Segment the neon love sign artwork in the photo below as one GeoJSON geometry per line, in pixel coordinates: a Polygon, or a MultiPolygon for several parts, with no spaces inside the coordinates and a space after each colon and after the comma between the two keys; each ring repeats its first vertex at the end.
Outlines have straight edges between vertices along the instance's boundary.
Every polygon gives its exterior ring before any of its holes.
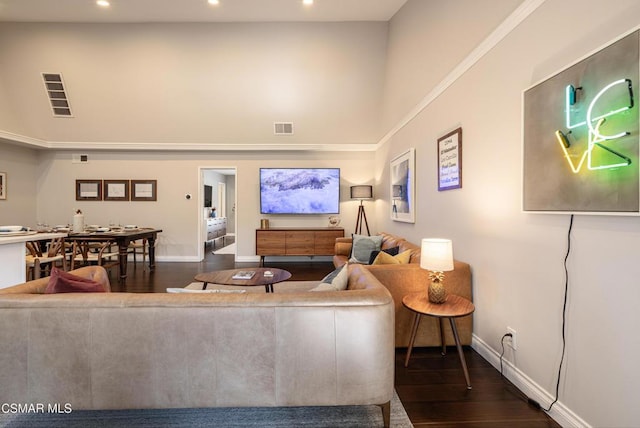
{"type": "Polygon", "coordinates": [[[581,170],[586,158],[588,170],[593,170],[615,168],[629,166],[632,162],[630,158],[608,146],[602,143],[606,141],[613,141],[628,135],[630,131],[623,131],[610,135],[605,134],[600,130],[608,118],[626,112],[634,107],[633,85],[631,80],[625,78],[611,82],[599,91],[588,106],[585,120],[572,124],[572,106],[576,104],[577,92],[583,88],[576,88],[572,85],[567,85],[565,92],[565,104],[566,126],[570,134],[573,129],[586,126],[588,130],[588,144],[576,166],[573,161],[569,151],[571,144],[566,134],[560,130],[556,130],[555,135],[558,142],[573,173],[577,173],[581,170]],[[602,96],[612,89],[620,85],[626,85],[628,92],[627,104],[594,117],[593,112],[602,96]],[[592,153],[595,147],[605,150],[618,158],[619,162],[594,165],[592,153]]]}
{"type": "Polygon", "coordinates": [[[522,96],[523,117],[522,148],[523,183],[522,190],[522,208],[524,212],[618,215],[640,215],[640,111],[636,97],[640,80],[640,26],[586,55],[523,91],[522,96]]]}

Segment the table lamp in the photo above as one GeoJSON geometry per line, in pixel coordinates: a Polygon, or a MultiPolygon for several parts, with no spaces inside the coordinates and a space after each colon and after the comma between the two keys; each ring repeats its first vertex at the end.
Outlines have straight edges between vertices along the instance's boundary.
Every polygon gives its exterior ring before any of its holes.
{"type": "Polygon", "coordinates": [[[444,284],[444,271],[452,271],[454,267],[452,249],[452,241],[447,239],[427,238],[421,240],[421,252],[420,267],[429,271],[429,277],[431,281],[428,288],[428,297],[430,302],[439,304],[445,302],[446,298],[446,290],[444,284]]]}
{"type": "Polygon", "coordinates": [[[357,218],[356,227],[354,231],[359,234],[362,234],[362,223],[366,224],[367,235],[370,235],[369,229],[363,204],[364,199],[373,199],[373,186],[369,185],[358,185],[350,187],[350,193],[351,199],[360,199],[360,204],[357,218]]]}

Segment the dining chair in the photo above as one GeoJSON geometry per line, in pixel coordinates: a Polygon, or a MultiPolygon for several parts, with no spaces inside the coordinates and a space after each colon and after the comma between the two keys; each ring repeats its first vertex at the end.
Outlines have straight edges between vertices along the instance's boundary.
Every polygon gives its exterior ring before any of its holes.
{"type": "Polygon", "coordinates": [[[118,253],[118,249],[115,241],[110,240],[97,242],[83,241],[76,240],[73,244],[73,249],[71,255],[71,271],[77,266],[86,265],[98,265],[108,269],[114,266],[119,266],[118,253]]]}
{"type": "MultiPolygon", "coordinates": [[[[129,252],[133,254],[134,266],[135,268],[137,261],[137,254],[140,253],[142,254],[143,268],[147,269],[146,259],[150,249],[149,241],[147,238],[143,238],[131,242],[128,247],[129,252]]],[[[153,228],[146,227],[142,227],[141,230],[152,230],[153,228]]],[[[157,242],[155,239],[154,244],[154,249],[157,242]]]]}
{"type": "Polygon", "coordinates": [[[63,270],[67,271],[67,260],[65,250],[65,242],[63,237],[55,238],[47,242],[39,241],[32,241],[26,242],[26,252],[25,259],[27,274],[27,279],[36,279],[41,277],[43,273],[49,273],[52,266],[57,263],[61,266],[63,270]]]}
{"type": "Polygon", "coordinates": [[[148,246],[148,242],[146,238],[136,240],[129,243],[128,248],[129,252],[133,254],[134,266],[135,268],[137,261],[137,254],[142,254],[143,267],[145,266],[148,246]]]}

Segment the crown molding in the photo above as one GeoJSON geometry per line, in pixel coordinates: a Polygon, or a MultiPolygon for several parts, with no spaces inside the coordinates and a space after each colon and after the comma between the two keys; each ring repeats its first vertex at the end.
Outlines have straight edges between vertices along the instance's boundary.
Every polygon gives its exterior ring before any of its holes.
{"type": "Polygon", "coordinates": [[[30,146],[30,147],[44,149],[49,148],[50,143],[44,140],[19,134],[13,133],[8,131],[0,130],[0,140],[5,140],[11,143],[30,146]]]}
{"type": "Polygon", "coordinates": [[[239,152],[249,151],[253,152],[262,151],[305,151],[309,152],[326,151],[345,151],[356,152],[375,151],[377,146],[369,143],[359,144],[275,144],[265,143],[266,144],[255,143],[222,144],[218,143],[184,143],[178,144],[172,143],[168,144],[158,143],[132,142],[48,142],[48,148],[58,150],[107,150],[130,151],[186,151],[190,152],[209,151],[218,151],[239,152]]]}
{"type": "Polygon", "coordinates": [[[0,130],[0,140],[5,140],[11,143],[27,146],[36,149],[54,150],[113,151],[171,151],[194,152],[212,152],[219,151],[232,152],[293,151],[316,152],[370,152],[378,149],[375,143],[356,144],[352,143],[326,144],[272,144],[244,143],[236,144],[196,143],[172,144],[136,142],[102,142],[80,141],[75,142],[53,141],[48,141],[14,133],[8,131],[0,130]]]}
{"type": "Polygon", "coordinates": [[[516,28],[532,13],[547,0],[526,0],[515,10],[486,38],[466,57],[454,68],[436,86],[387,133],[382,138],[376,145],[380,148],[390,140],[393,136],[407,125],[414,119],[427,107],[441,95],[473,66],[505,38],[510,32],[516,28]]]}

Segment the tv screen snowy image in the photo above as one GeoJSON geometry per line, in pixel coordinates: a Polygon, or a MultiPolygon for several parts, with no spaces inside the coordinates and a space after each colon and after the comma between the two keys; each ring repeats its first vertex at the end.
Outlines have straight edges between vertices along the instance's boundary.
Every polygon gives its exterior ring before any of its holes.
{"type": "Polygon", "coordinates": [[[339,214],[340,168],[260,168],[260,200],[262,214],[339,214]]]}

